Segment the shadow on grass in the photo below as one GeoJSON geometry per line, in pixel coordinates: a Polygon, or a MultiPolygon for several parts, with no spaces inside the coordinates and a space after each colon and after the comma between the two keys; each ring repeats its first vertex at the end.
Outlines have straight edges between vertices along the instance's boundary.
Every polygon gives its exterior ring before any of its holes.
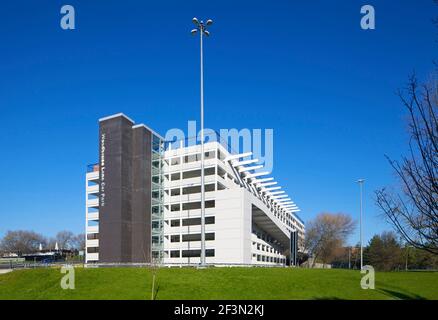
{"type": "Polygon", "coordinates": [[[157,298],[157,297],[159,290],[160,287],[158,283],[157,286],[157,287],[153,295],[153,299],[151,300],[156,300],[157,298]]]}
{"type": "Polygon", "coordinates": [[[313,300],[346,300],[344,299],[340,299],[342,298],[331,296],[327,296],[329,297],[314,297],[313,300]]]}
{"type": "Polygon", "coordinates": [[[403,300],[427,300],[424,297],[413,293],[404,293],[400,291],[398,291],[387,289],[377,289],[378,292],[382,292],[381,293],[393,298],[403,300]]]}

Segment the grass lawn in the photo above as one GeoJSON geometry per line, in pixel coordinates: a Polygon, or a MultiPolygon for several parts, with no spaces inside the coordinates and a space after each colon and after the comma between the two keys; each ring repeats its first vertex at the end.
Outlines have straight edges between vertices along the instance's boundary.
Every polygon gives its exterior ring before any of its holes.
{"type": "MultiPolygon", "coordinates": [[[[211,268],[205,269],[183,268],[162,268],[157,271],[157,287],[156,299],[302,299],[438,299],[438,272],[377,272],[375,278],[376,290],[363,290],[360,286],[361,275],[359,271],[328,269],[250,268],[236,268],[211,268]]],[[[75,290],[63,290],[60,286],[60,281],[63,276],[58,269],[43,269],[17,270],[0,276],[0,299],[151,299],[152,270],[144,268],[75,268],[75,290]]]]}

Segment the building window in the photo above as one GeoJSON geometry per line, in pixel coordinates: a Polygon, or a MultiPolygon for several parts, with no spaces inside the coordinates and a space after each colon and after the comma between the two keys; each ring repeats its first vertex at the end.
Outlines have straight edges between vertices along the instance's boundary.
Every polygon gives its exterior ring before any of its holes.
{"type": "MultiPolygon", "coordinates": [[[[186,195],[188,194],[192,194],[201,193],[201,186],[189,186],[191,187],[186,187],[182,189],[182,194],[186,195]]],[[[213,184],[208,184],[204,186],[205,193],[206,192],[215,191],[215,185],[213,184]]]]}
{"type": "Polygon", "coordinates": [[[173,258],[179,258],[180,256],[180,251],[178,250],[172,250],[170,253],[170,257],[173,258]]]}
{"type": "Polygon", "coordinates": [[[175,173],[171,174],[171,181],[173,181],[180,180],[181,178],[181,174],[179,173],[175,173]]]}
{"type": "Polygon", "coordinates": [[[153,244],[157,245],[162,243],[161,238],[160,236],[152,236],[152,244],[153,244]]]}
{"type": "Polygon", "coordinates": [[[205,157],[205,160],[212,159],[216,158],[215,157],[215,151],[208,151],[204,153],[205,157]]]}
{"type": "Polygon", "coordinates": [[[187,187],[183,188],[182,193],[185,195],[189,194],[193,194],[200,193],[201,191],[201,186],[190,186],[192,187],[187,187]]]}
{"type": "Polygon", "coordinates": [[[178,219],[174,219],[176,220],[171,220],[171,227],[176,227],[180,226],[180,220],[178,219]]]}
{"type": "Polygon", "coordinates": [[[155,199],[160,199],[160,192],[158,191],[152,191],[152,198],[155,199]]]}
{"type": "Polygon", "coordinates": [[[153,214],[157,214],[160,213],[160,207],[158,206],[152,206],[152,212],[153,214]]]}
{"type": "MultiPolygon", "coordinates": [[[[199,177],[201,176],[201,170],[199,169],[195,169],[197,170],[192,170],[184,172],[183,173],[183,179],[187,179],[199,177]]],[[[204,171],[204,175],[206,176],[215,174],[215,167],[211,167],[209,168],[205,168],[204,171]]],[[[173,178],[172,179],[173,181],[173,178]]]]}
{"type": "Polygon", "coordinates": [[[156,183],[160,183],[160,181],[159,176],[153,176],[152,178],[152,182],[156,183]]]}
{"type": "Polygon", "coordinates": [[[171,235],[170,237],[170,241],[173,242],[180,242],[180,235],[171,235]]]}
{"type": "Polygon", "coordinates": [[[151,222],[152,228],[153,229],[160,229],[162,227],[161,223],[162,222],[158,220],[154,220],[151,222]]]}
{"type": "Polygon", "coordinates": [[[180,209],[180,204],[175,204],[171,205],[171,209],[172,213],[174,211],[179,211],[180,209]]]}
{"type": "MultiPolygon", "coordinates": [[[[200,233],[198,234],[188,234],[182,235],[182,240],[183,242],[196,241],[201,241],[201,235],[200,233]]],[[[215,238],[215,233],[206,233],[205,236],[205,240],[207,241],[214,240],[215,238]]]]}
{"type": "Polygon", "coordinates": [[[87,239],[90,240],[94,240],[99,239],[98,234],[99,233],[89,233],[91,234],[87,234],[87,239]]]}
{"type": "MultiPolygon", "coordinates": [[[[191,210],[200,209],[201,207],[201,202],[192,202],[188,203],[184,203],[182,209],[183,210],[191,210]]],[[[205,201],[205,208],[214,208],[215,206],[215,201],[213,200],[207,200],[209,201],[205,201]]]]}
{"type": "Polygon", "coordinates": [[[160,162],[162,162],[158,160],[157,162],[157,160],[152,162],[152,166],[156,168],[160,168],[160,162]]]}
{"type": "MultiPolygon", "coordinates": [[[[182,250],[182,257],[200,257],[201,253],[201,250],[182,250]]],[[[213,249],[206,249],[205,254],[206,252],[206,257],[214,257],[215,253],[215,250],[213,249]]]]}
{"type": "Polygon", "coordinates": [[[171,192],[171,196],[176,196],[180,195],[181,191],[180,193],[180,188],[175,188],[177,189],[172,189],[171,192]]]}
{"type": "Polygon", "coordinates": [[[188,155],[184,156],[184,163],[189,163],[197,161],[201,160],[200,159],[200,154],[191,154],[193,155],[188,155]]]}
{"type": "Polygon", "coordinates": [[[225,159],[225,155],[219,150],[217,150],[218,158],[218,159],[223,160],[225,159]]]}
{"type": "Polygon", "coordinates": [[[179,165],[181,162],[181,158],[179,157],[175,157],[177,158],[172,158],[171,161],[171,165],[179,165]]]}
{"type": "Polygon", "coordinates": [[[225,186],[220,183],[217,184],[217,189],[220,190],[224,190],[227,188],[225,186]]]}
{"type": "Polygon", "coordinates": [[[87,253],[99,253],[99,247],[87,247],[87,253]]]}
{"type": "MultiPolygon", "coordinates": [[[[201,225],[201,218],[188,218],[182,220],[182,226],[188,226],[197,225],[201,225]]],[[[211,217],[205,217],[205,224],[214,224],[215,222],[215,217],[213,216],[209,216],[211,217]]]]}

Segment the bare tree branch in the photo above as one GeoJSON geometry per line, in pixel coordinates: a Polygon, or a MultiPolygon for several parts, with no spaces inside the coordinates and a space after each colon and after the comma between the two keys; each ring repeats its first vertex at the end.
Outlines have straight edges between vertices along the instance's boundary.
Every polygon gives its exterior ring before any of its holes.
{"type": "Polygon", "coordinates": [[[409,131],[410,137],[408,157],[403,156],[400,162],[386,157],[401,182],[401,192],[391,193],[384,189],[376,190],[376,202],[394,228],[410,245],[438,255],[438,119],[437,115],[438,107],[438,87],[436,82],[419,87],[415,76],[411,76],[406,90],[398,93],[403,105],[407,109],[409,117],[409,131]]]}

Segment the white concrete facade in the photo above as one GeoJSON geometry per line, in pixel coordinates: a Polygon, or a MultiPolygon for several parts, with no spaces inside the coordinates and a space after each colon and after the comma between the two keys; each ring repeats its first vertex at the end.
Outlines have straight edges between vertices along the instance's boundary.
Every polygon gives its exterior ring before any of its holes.
{"type": "MultiPolygon", "coordinates": [[[[289,249],[290,232],[297,230],[299,237],[299,246],[302,250],[302,242],[304,238],[304,224],[293,214],[300,209],[294,206],[292,211],[281,205],[264,186],[258,186],[257,174],[252,180],[246,177],[262,171],[244,170],[253,166],[248,158],[229,154],[223,146],[217,142],[205,143],[205,159],[206,238],[206,264],[237,264],[282,265],[286,263],[286,253],[289,249]]],[[[194,256],[201,247],[200,236],[200,219],[201,215],[200,204],[201,195],[200,158],[200,145],[165,151],[164,178],[164,264],[200,264],[200,256],[194,256]],[[190,220],[193,225],[188,226],[190,220]]]]}
{"type": "MultiPolygon", "coordinates": [[[[217,265],[285,265],[290,246],[290,233],[295,230],[298,235],[298,246],[302,251],[305,227],[295,214],[299,209],[291,200],[284,200],[286,196],[274,182],[272,178],[267,178],[261,165],[251,158],[251,154],[232,155],[220,144],[215,141],[204,144],[205,156],[205,171],[206,263],[217,265]]],[[[162,230],[163,248],[161,263],[165,265],[200,264],[201,198],[200,145],[164,150],[162,171],[163,175],[162,192],[152,192],[152,199],[159,196],[163,204],[163,226],[162,230]]],[[[98,166],[89,168],[86,177],[86,262],[99,262],[98,250],[99,246],[99,170],[98,166]]]]}
{"type": "Polygon", "coordinates": [[[86,244],[85,261],[86,263],[93,262],[97,262],[99,258],[98,250],[99,244],[98,236],[99,230],[98,226],[99,216],[99,170],[97,165],[96,165],[89,168],[89,172],[86,173],[86,197],[85,201],[86,205],[86,218],[85,222],[86,228],[86,244]]]}

